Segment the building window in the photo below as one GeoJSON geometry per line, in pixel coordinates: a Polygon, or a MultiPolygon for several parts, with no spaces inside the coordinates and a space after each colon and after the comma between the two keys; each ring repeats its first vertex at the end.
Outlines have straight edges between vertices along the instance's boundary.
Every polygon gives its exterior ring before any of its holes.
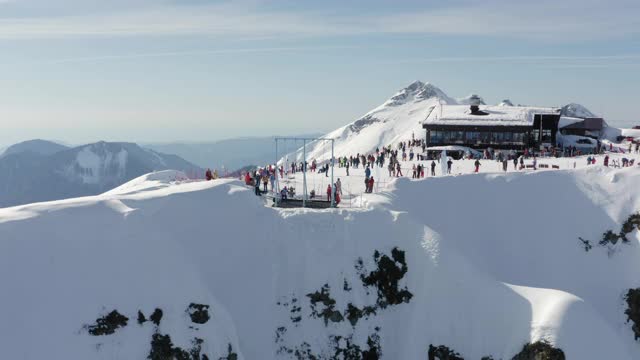
{"type": "Polygon", "coordinates": [[[543,129],[542,132],[542,141],[545,142],[551,142],[552,138],[552,130],[550,129],[543,129]]]}
{"type": "Polygon", "coordinates": [[[466,132],[466,138],[467,142],[475,143],[479,138],[479,133],[477,132],[469,131],[471,132],[466,132]]]}

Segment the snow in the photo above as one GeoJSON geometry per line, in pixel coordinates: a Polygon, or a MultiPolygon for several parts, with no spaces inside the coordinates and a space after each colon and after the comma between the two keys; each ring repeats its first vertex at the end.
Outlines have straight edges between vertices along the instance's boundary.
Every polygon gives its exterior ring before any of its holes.
{"type": "Polygon", "coordinates": [[[587,109],[587,108],[580,104],[570,103],[561,108],[561,112],[562,116],[572,117],[579,118],[595,118],[599,117],[587,109]]]}
{"type": "MultiPolygon", "coordinates": [[[[342,154],[371,153],[380,148],[413,138],[424,138],[424,132],[422,122],[438,103],[455,104],[455,100],[449,97],[441,90],[432,84],[416,81],[406,88],[401,90],[380,106],[367,113],[359,119],[347,125],[327,134],[322,137],[335,139],[334,150],[336,155],[342,154]]],[[[307,145],[307,159],[320,161],[329,159],[331,155],[331,143],[327,141],[316,141],[307,145]]],[[[284,148],[278,150],[283,154],[288,154],[289,161],[302,159],[302,142],[286,144],[284,148]]]]}
{"type": "MultiPolygon", "coordinates": [[[[276,353],[280,345],[292,347],[307,341],[314,352],[328,351],[328,335],[353,335],[353,341],[365,347],[367,338],[379,325],[383,359],[423,359],[429,344],[450,346],[466,358],[512,358],[526,342],[544,339],[563,349],[569,359],[634,359],[640,355],[640,348],[625,320],[622,296],[627,288],[640,286],[640,243],[636,232],[630,244],[609,249],[597,246],[585,253],[577,237],[597,240],[604,230],[618,227],[631,212],[640,210],[640,168],[608,169],[598,157],[597,165],[587,166],[584,159],[539,159],[539,163],[559,164],[564,170],[501,172],[497,161],[482,160],[481,174],[471,175],[472,161],[454,161],[454,175],[415,180],[389,178],[386,169],[374,168],[373,173],[380,185],[373,194],[361,194],[362,169],[352,169],[348,178],[342,168],[335,168],[348,197],[362,197],[362,207],[322,210],[270,208],[238,180],[184,181],[180,172],[166,171],[148,174],[103,195],[0,209],[0,285],[4,292],[0,304],[0,345],[6,358],[122,359],[146,357],[153,328],[135,323],[135,313],[141,308],[147,315],[157,306],[166,312],[159,331],[170,334],[176,344],[187,347],[192,336],[204,338],[209,358],[224,357],[229,342],[243,359],[289,358],[276,353]],[[370,270],[374,251],[388,254],[394,246],[405,251],[408,271],[401,283],[414,294],[410,302],[386,309],[352,327],[348,322],[330,323],[311,318],[307,295],[328,283],[339,310],[351,303],[361,307],[375,302],[375,291],[367,293],[354,266],[359,257],[370,270]],[[114,308],[132,318],[129,325],[110,336],[90,337],[82,327],[114,308]],[[197,331],[190,328],[184,309],[191,302],[211,304],[213,319],[197,331]],[[277,305],[294,297],[300,302],[302,321],[293,325],[289,308],[277,305]],[[280,344],[274,342],[275,330],[282,325],[288,328],[280,344]],[[353,290],[342,291],[345,278],[353,290]]],[[[308,174],[310,184],[326,181],[324,175],[308,174]]],[[[290,181],[301,182],[300,174],[290,181]]]]}
{"type": "Polygon", "coordinates": [[[461,105],[443,105],[435,108],[424,121],[424,124],[431,125],[466,125],[489,126],[532,126],[535,114],[557,114],[558,110],[551,108],[528,107],[518,106],[480,106],[480,111],[487,113],[487,115],[476,115],[472,114],[469,106],[461,105]]]}

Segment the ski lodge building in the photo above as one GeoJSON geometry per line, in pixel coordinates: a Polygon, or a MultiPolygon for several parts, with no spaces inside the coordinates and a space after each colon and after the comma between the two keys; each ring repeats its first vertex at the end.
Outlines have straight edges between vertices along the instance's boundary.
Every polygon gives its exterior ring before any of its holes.
{"type": "Polygon", "coordinates": [[[446,105],[442,104],[433,107],[422,125],[426,132],[426,147],[452,145],[464,146],[476,149],[492,148],[497,149],[523,149],[531,147],[548,146],[555,146],[560,116],[560,109],[552,108],[513,106],[461,105],[446,105]]]}

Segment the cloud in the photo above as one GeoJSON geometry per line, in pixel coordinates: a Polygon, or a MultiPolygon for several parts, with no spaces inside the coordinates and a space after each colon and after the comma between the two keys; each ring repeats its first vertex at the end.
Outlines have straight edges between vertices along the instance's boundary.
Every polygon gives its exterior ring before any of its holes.
{"type": "Polygon", "coordinates": [[[640,33],[640,3],[628,0],[617,0],[606,2],[591,0],[569,0],[561,1],[541,0],[534,2],[496,0],[480,2],[464,2],[449,6],[434,7],[427,4],[421,9],[404,9],[399,6],[364,14],[345,9],[332,9],[330,14],[321,10],[269,10],[254,4],[222,3],[182,6],[175,2],[161,2],[157,6],[148,1],[139,2],[136,6],[125,6],[91,12],[85,9],[79,14],[72,11],[73,15],[22,14],[11,17],[0,17],[0,39],[43,39],[75,37],[197,35],[235,37],[272,36],[285,37],[319,37],[373,34],[440,34],[508,37],[553,40],[566,40],[621,37],[640,33]]]}

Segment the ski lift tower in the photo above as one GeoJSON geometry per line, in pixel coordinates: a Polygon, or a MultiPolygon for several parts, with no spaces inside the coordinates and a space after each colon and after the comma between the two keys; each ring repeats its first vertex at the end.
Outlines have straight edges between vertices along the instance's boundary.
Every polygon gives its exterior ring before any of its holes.
{"type": "MultiPolygon", "coordinates": [[[[332,189],[331,194],[331,208],[335,207],[335,196],[336,191],[333,187],[334,171],[334,139],[330,138],[308,138],[286,137],[275,137],[276,172],[278,172],[278,163],[280,160],[278,150],[278,143],[283,142],[285,143],[291,141],[295,143],[302,141],[303,143],[303,156],[302,160],[303,168],[303,190],[302,201],[303,207],[306,207],[306,203],[308,199],[306,174],[307,170],[306,145],[311,142],[318,141],[331,141],[331,156],[330,160],[331,176],[331,183],[330,185],[332,189]]],[[[280,192],[279,177],[276,173],[276,188],[280,192]]],[[[278,206],[279,196],[279,192],[275,194],[275,205],[278,206]]],[[[297,149],[295,153],[300,152],[297,149]]],[[[283,162],[283,169],[285,165],[283,162]]]]}

